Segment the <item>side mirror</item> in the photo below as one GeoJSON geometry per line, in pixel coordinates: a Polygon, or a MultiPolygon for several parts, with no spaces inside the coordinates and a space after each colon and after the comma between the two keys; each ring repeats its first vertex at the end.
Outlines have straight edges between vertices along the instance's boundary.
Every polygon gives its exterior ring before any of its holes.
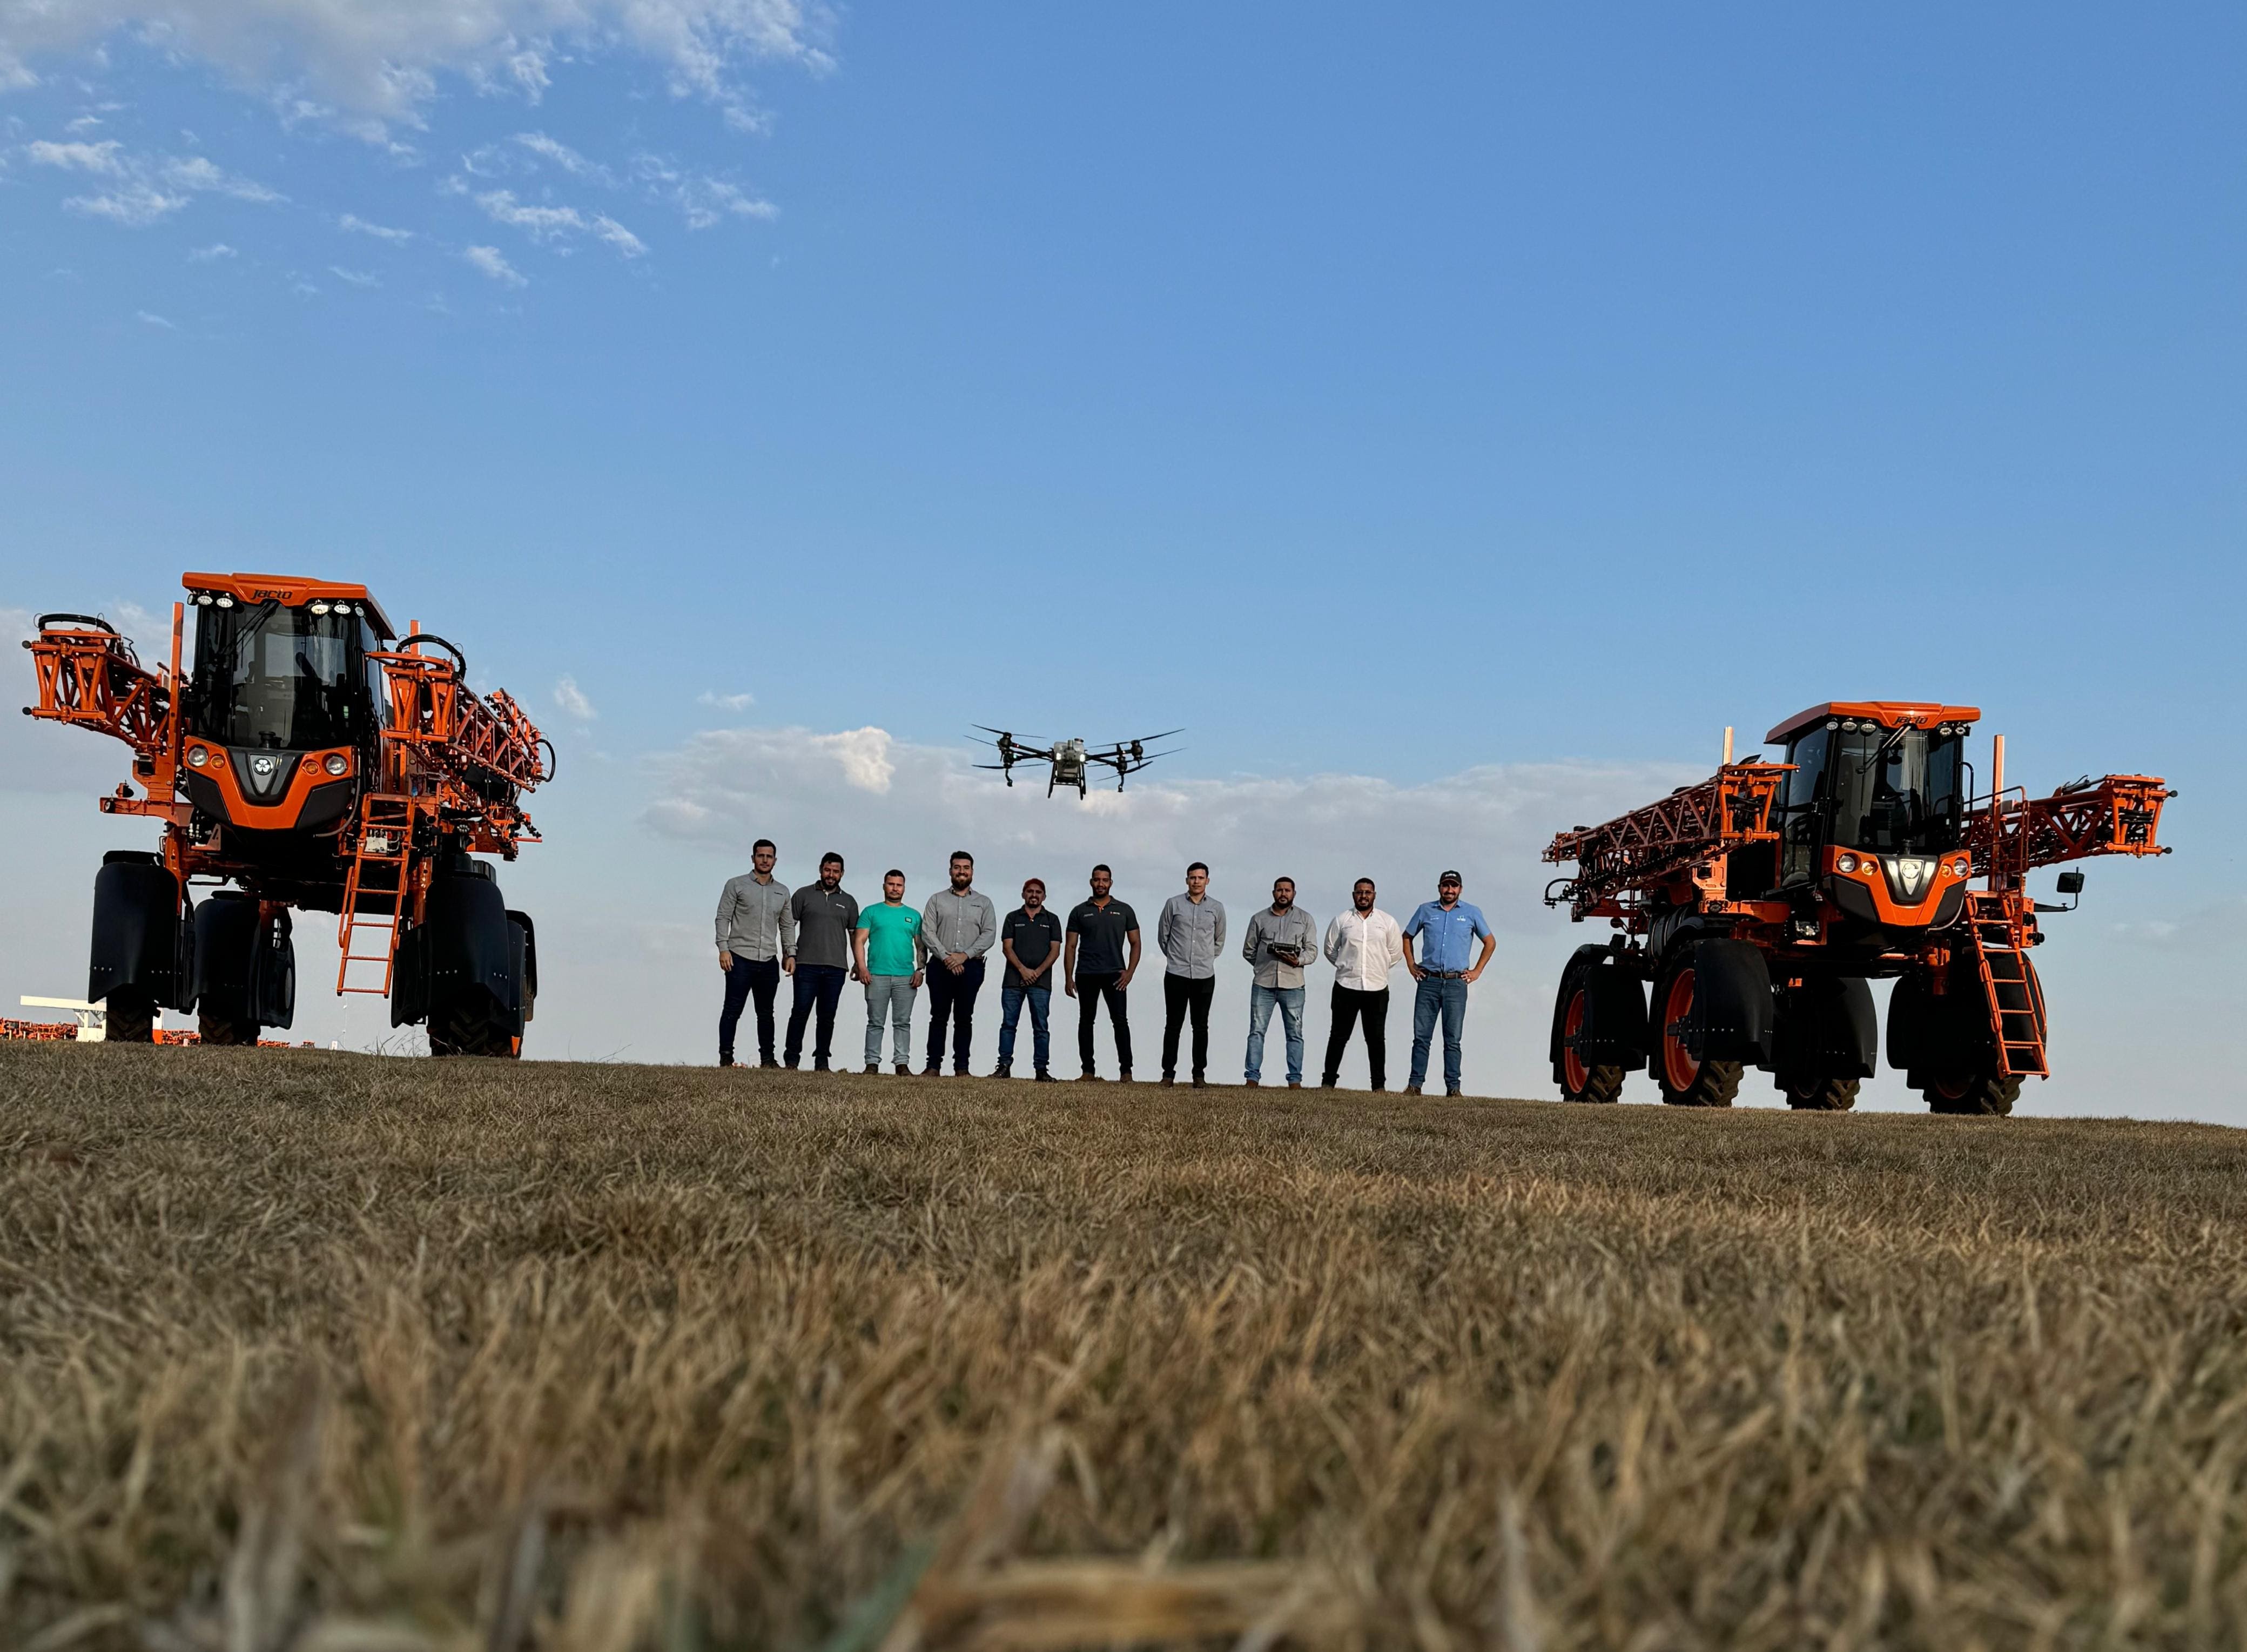
{"type": "Polygon", "coordinates": [[[2068,870],[2058,874],[2056,884],[2057,891],[2063,896],[2075,897],[2080,895],[2085,885],[2085,874],[2080,870],[2068,870]]]}

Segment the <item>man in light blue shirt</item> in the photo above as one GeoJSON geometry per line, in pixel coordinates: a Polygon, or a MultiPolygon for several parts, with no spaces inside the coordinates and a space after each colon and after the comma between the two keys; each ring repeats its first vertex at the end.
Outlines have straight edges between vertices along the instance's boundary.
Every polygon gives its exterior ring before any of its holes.
{"type": "Polygon", "coordinates": [[[1480,976],[1495,950],[1495,935],[1479,909],[1460,900],[1464,883],[1457,870],[1446,870],[1439,877],[1438,899],[1420,905],[1403,930],[1404,962],[1417,984],[1414,1014],[1414,1039],[1407,1096],[1420,1096],[1429,1062],[1434,1029],[1439,1013],[1444,1027],[1445,1094],[1455,1098],[1462,1094],[1462,1034],[1469,985],[1480,976]],[[1482,943],[1479,957],[1469,963],[1475,939],[1482,943]],[[1413,942],[1424,936],[1420,957],[1416,962],[1413,942]]]}

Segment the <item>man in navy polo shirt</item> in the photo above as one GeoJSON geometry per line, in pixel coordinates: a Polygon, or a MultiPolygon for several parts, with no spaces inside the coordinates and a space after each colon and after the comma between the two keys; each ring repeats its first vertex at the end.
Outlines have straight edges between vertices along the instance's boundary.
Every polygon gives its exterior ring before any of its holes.
{"type": "Polygon", "coordinates": [[[1420,1096],[1428,1065],[1435,1025],[1439,1013],[1444,1028],[1446,1096],[1456,1097],[1462,1094],[1462,1034],[1469,985],[1479,977],[1495,950],[1495,935],[1479,909],[1460,900],[1464,883],[1457,870],[1446,870],[1439,876],[1438,900],[1421,904],[1403,930],[1404,962],[1417,984],[1414,1013],[1414,1037],[1407,1096],[1420,1096]],[[1482,940],[1480,957],[1468,962],[1475,939],[1482,940]],[[1419,959],[1414,959],[1414,940],[1424,935],[1419,959]]]}

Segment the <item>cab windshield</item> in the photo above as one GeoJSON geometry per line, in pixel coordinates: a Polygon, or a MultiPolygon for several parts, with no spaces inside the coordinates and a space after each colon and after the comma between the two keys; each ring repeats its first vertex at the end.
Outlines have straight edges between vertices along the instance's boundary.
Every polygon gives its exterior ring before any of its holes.
{"type": "Polygon", "coordinates": [[[201,736],[230,747],[304,750],[349,745],[355,738],[353,710],[357,677],[357,621],[351,617],[268,603],[228,609],[198,606],[194,671],[201,736]]]}
{"type": "Polygon", "coordinates": [[[1884,852],[1939,854],[1958,847],[1963,816],[1960,737],[1935,736],[1916,727],[1897,730],[1866,729],[1837,732],[1829,761],[1827,791],[1832,808],[1832,843],[1836,846],[1884,852]]]}

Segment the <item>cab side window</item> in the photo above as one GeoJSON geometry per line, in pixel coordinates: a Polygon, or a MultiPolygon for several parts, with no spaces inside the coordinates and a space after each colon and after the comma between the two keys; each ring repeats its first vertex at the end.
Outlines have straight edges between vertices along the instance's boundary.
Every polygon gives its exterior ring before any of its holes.
{"type": "Polygon", "coordinates": [[[1822,789],[1830,739],[1829,731],[1820,727],[1798,737],[1789,747],[1787,761],[1796,766],[1786,777],[1783,802],[1781,883],[1792,884],[1815,875],[1820,817],[1818,804],[1822,789]]]}

